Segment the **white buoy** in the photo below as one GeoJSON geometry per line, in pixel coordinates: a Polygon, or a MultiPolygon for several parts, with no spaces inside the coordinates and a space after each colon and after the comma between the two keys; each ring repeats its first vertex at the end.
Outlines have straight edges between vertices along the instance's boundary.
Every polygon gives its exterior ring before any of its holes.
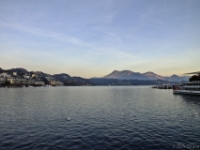
{"type": "Polygon", "coordinates": [[[70,116],[68,119],[67,117],[67,121],[70,121],[71,120],[70,116]]]}

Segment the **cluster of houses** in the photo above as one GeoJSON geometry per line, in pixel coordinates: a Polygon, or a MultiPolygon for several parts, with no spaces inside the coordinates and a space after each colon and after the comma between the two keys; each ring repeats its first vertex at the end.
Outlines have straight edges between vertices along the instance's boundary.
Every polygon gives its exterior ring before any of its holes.
{"type": "Polygon", "coordinates": [[[55,86],[59,86],[63,85],[63,83],[51,77],[44,77],[34,73],[35,72],[30,72],[25,74],[16,72],[8,73],[9,72],[4,72],[0,74],[0,84],[1,88],[3,86],[15,87],[16,86],[43,86],[48,85],[55,86]]]}

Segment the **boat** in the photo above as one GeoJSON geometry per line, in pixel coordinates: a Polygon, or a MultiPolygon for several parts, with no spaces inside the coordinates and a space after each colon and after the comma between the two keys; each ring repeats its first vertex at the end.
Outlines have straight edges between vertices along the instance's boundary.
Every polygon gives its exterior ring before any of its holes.
{"type": "MultiPolygon", "coordinates": [[[[195,95],[199,95],[200,97],[200,80],[198,81],[192,81],[183,83],[179,85],[174,85],[173,88],[173,93],[176,94],[182,94],[195,95]]],[[[198,74],[199,78],[200,76],[200,72],[196,72],[194,73],[186,73],[189,74],[198,74]]]]}

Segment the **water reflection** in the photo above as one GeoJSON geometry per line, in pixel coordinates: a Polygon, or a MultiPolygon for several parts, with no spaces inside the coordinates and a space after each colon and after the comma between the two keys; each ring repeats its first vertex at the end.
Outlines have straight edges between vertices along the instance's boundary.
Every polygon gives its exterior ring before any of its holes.
{"type": "Polygon", "coordinates": [[[182,95],[173,95],[171,90],[157,90],[146,87],[131,87],[71,87],[49,88],[40,88],[8,89],[0,89],[0,96],[0,149],[73,149],[171,149],[173,144],[181,143],[188,144],[192,143],[199,144],[200,138],[200,97],[196,96],[182,95]]]}
{"type": "Polygon", "coordinates": [[[179,97],[187,103],[191,104],[195,104],[199,106],[200,108],[200,96],[190,95],[177,95],[175,96],[179,97]]]}

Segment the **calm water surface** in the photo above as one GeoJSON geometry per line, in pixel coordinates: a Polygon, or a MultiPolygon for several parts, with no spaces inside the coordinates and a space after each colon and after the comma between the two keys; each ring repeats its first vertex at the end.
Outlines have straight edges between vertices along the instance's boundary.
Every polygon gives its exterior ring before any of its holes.
{"type": "Polygon", "coordinates": [[[166,90],[152,89],[146,86],[131,86],[105,87],[101,87],[56,87],[20,88],[0,88],[0,149],[10,150],[11,149],[46,149],[50,150],[71,149],[93,149],[97,150],[108,149],[142,149],[146,150],[155,149],[179,149],[185,146],[193,146],[192,149],[199,149],[200,141],[200,96],[173,95],[172,90],[166,90]]]}

